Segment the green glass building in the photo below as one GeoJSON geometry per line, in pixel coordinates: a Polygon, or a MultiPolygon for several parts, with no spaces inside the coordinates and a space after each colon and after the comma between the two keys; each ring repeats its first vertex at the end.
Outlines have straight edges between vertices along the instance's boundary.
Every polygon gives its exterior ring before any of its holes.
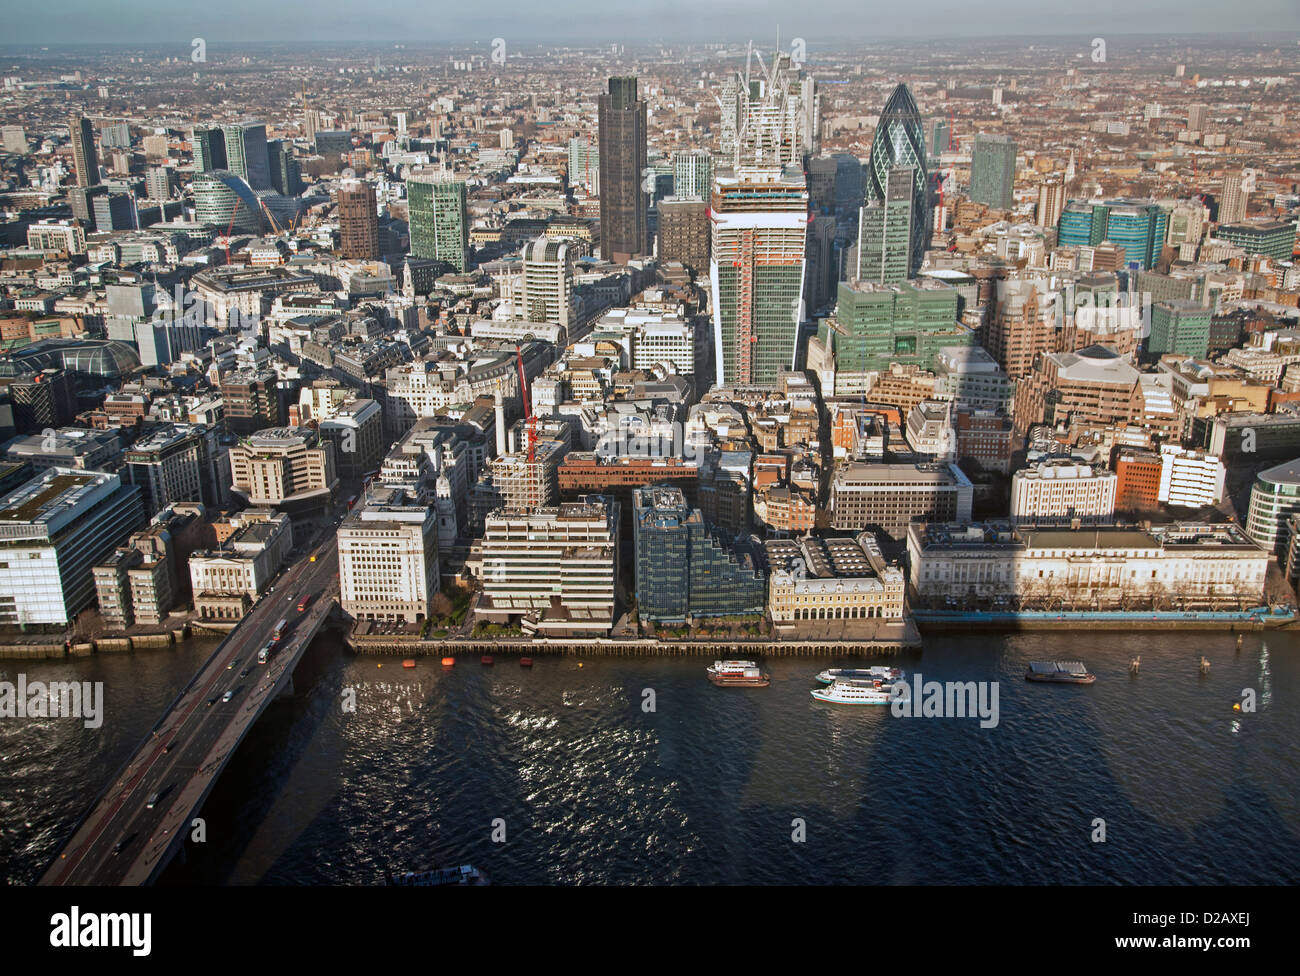
{"type": "Polygon", "coordinates": [[[976,137],[972,158],[970,197],[972,201],[1001,209],[1010,209],[1014,203],[1013,191],[1017,148],[1015,142],[1005,135],[990,135],[980,133],[976,137]]]}
{"type": "Polygon", "coordinates": [[[461,273],[468,269],[468,224],[466,183],[448,174],[435,174],[428,176],[417,175],[410,178],[407,183],[411,254],[416,257],[444,261],[461,273]]]}
{"type": "Polygon", "coordinates": [[[973,344],[973,331],[957,322],[958,290],[939,282],[884,284],[863,282],[840,283],[836,314],[819,325],[819,337],[834,355],[837,372],[888,372],[891,363],[910,364],[927,369],[933,368],[935,356],[944,346],[963,346],[973,344]]]}
{"type": "Polygon", "coordinates": [[[1203,358],[1207,355],[1210,336],[1210,326],[1214,311],[1194,301],[1177,299],[1157,302],[1151,307],[1151,326],[1147,349],[1148,354],[1152,357],[1172,353],[1194,357],[1203,358]]]}
{"type": "Polygon", "coordinates": [[[1244,249],[1247,254],[1263,255],[1278,261],[1291,261],[1297,238],[1297,224],[1290,221],[1259,221],[1220,225],[1214,236],[1244,249]]]}

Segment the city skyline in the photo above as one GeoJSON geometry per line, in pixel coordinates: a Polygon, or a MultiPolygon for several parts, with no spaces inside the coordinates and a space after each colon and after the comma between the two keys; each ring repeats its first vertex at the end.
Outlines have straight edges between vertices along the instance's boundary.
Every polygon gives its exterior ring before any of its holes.
{"type": "MultiPolygon", "coordinates": [[[[508,4],[478,12],[394,2],[262,10],[246,0],[194,14],[151,1],[119,10],[54,0],[66,41],[93,34],[98,47],[27,45],[0,59],[0,749],[0,869],[10,885],[160,885],[159,897],[206,886],[431,884],[1112,885],[1251,884],[1292,882],[1300,848],[1299,770],[1285,749],[1300,733],[1300,73],[1276,1],[1053,11],[1030,3],[655,3],[624,10],[508,4]],[[55,696],[42,716],[17,689],[65,683],[91,688],[92,716],[55,696]],[[1119,34],[1106,25],[1193,28],[1233,21],[1255,35],[1119,34]]],[[[15,32],[55,23],[18,15],[15,32]]]]}

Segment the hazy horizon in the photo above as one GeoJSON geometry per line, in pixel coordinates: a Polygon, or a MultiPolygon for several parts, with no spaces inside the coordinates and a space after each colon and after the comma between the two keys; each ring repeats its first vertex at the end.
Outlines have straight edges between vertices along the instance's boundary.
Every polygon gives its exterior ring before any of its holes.
{"type": "Polygon", "coordinates": [[[555,0],[545,5],[510,1],[487,8],[418,3],[413,0],[372,0],[364,6],[342,0],[320,0],[309,5],[269,5],[253,0],[224,0],[218,9],[186,9],[155,0],[106,5],[99,0],[50,0],[38,7],[12,6],[5,14],[4,48],[59,45],[124,46],[188,45],[195,36],[212,43],[309,44],[313,43],[406,44],[413,46],[489,43],[495,36],[519,44],[588,46],[601,44],[732,43],[760,37],[804,38],[808,44],[833,46],[854,40],[1069,37],[1160,35],[1175,36],[1300,32],[1300,6],[1293,0],[1242,0],[1229,6],[1215,0],[1149,0],[1138,8],[1129,0],[1096,0],[1092,9],[1055,12],[1039,0],[992,0],[977,6],[961,0],[936,0],[922,5],[892,0],[813,0],[796,10],[776,0],[647,0],[636,7],[594,11],[578,0],[555,0]]]}

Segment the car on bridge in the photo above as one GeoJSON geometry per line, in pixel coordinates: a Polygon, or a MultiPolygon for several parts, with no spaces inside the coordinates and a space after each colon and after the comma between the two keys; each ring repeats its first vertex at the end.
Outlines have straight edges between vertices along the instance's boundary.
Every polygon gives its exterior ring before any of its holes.
{"type": "Polygon", "coordinates": [[[222,697],[222,702],[227,702],[231,701],[234,695],[234,690],[227,690],[222,697]]]}

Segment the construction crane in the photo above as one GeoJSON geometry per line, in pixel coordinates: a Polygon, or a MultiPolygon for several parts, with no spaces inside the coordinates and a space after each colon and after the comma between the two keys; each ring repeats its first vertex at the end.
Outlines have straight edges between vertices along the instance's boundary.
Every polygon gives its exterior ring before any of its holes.
{"type": "Polygon", "coordinates": [[[230,239],[240,202],[236,197],[235,207],[232,212],[232,216],[225,236],[225,249],[226,263],[228,266],[231,262],[229,248],[230,239]]]}
{"type": "Polygon", "coordinates": [[[275,231],[277,235],[285,233],[283,229],[276,220],[266,201],[263,199],[259,201],[262,208],[272,227],[275,231]]]}

